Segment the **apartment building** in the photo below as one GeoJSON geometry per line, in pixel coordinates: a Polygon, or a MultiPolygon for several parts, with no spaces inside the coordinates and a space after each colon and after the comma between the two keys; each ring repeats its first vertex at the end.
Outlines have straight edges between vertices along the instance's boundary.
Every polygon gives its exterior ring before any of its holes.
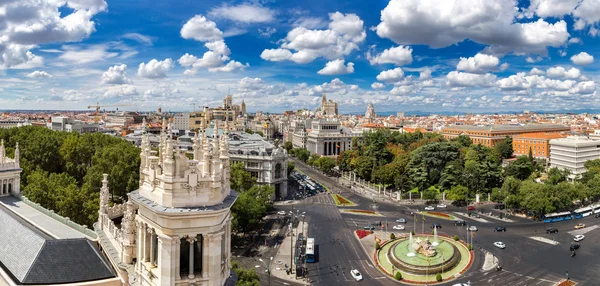
{"type": "Polygon", "coordinates": [[[569,136],[565,138],[555,139],[550,139],[550,168],[554,168],[567,169],[571,171],[571,179],[587,171],[583,164],[587,161],[600,158],[600,141],[595,140],[580,136],[569,136]]]}
{"type": "Polygon", "coordinates": [[[559,133],[543,133],[529,133],[525,134],[517,135],[513,137],[513,145],[514,155],[518,156],[523,155],[529,155],[530,148],[534,158],[548,159],[550,156],[550,140],[555,139],[565,138],[567,135],[559,133]]]}
{"type": "Polygon", "coordinates": [[[468,135],[474,144],[479,144],[491,147],[495,146],[499,142],[506,139],[506,136],[514,137],[518,135],[534,133],[551,133],[570,132],[570,127],[568,126],[556,124],[536,124],[514,125],[503,125],[475,126],[477,125],[455,125],[442,128],[442,136],[446,139],[450,140],[461,135],[468,135]]]}

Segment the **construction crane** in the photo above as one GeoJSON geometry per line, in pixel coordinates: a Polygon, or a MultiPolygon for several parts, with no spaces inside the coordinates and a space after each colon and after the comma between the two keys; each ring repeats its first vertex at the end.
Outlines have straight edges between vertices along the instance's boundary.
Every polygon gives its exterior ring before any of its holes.
{"type": "Polygon", "coordinates": [[[98,115],[99,113],[100,108],[112,107],[127,106],[129,105],[127,104],[120,104],[106,105],[102,105],[101,107],[97,101],[97,104],[88,106],[88,109],[95,108],[95,123],[98,123],[99,119],[98,115]]]}
{"type": "Polygon", "coordinates": [[[194,114],[196,111],[196,105],[198,104],[194,103],[191,103],[191,106],[192,104],[194,108],[193,110],[194,114]]]}

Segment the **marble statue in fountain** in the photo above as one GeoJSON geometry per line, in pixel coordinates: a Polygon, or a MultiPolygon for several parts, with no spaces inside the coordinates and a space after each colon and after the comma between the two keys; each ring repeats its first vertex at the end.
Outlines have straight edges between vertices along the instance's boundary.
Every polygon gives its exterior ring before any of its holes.
{"type": "Polygon", "coordinates": [[[436,255],[436,251],[434,247],[430,242],[428,238],[425,238],[425,240],[420,240],[422,239],[418,238],[412,243],[412,246],[411,246],[414,251],[427,257],[431,257],[436,255]]]}

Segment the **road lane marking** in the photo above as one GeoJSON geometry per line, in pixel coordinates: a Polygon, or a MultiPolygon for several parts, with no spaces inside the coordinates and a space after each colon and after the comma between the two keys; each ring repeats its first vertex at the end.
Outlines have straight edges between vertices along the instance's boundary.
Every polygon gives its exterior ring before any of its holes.
{"type": "Polygon", "coordinates": [[[552,240],[544,237],[534,236],[528,238],[541,242],[553,245],[558,245],[559,243],[558,241],[552,240]]]}
{"type": "Polygon", "coordinates": [[[582,235],[587,233],[600,227],[597,225],[592,225],[594,226],[586,227],[581,229],[569,231],[568,233],[572,235],[577,235],[582,234],[582,235]]]}

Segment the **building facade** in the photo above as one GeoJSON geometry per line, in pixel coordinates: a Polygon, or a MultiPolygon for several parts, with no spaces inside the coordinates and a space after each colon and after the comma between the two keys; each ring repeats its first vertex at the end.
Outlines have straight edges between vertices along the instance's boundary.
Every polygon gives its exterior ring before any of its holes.
{"type": "Polygon", "coordinates": [[[5,147],[4,140],[0,140],[0,196],[16,195],[16,196],[20,195],[20,174],[22,170],[20,167],[20,152],[19,147],[17,142],[14,155],[14,158],[12,159],[7,156],[5,147]]]}
{"type": "Polygon", "coordinates": [[[6,129],[24,126],[28,126],[32,124],[27,121],[28,120],[20,119],[0,119],[0,129],[6,129]]]}
{"type": "Polygon", "coordinates": [[[256,134],[238,133],[229,133],[229,156],[232,163],[243,163],[247,171],[256,179],[258,184],[269,184],[275,188],[275,200],[284,199],[287,195],[288,189],[287,180],[288,182],[287,169],[288,157],[284,149],[269,142],[264,140],[261,136],[256,134]]]}
{"type": "Polygon", "coordinates": [[[172,128],[175,130],[190,130],[190,113],[188,112],[181,112],[183,113],[178,113],[174,114],[172,124],[172,128]]]}
{"type": "Polygon", "coordinates": [[[372,103],[369,103],[367,107],[366,113],[365,114],[365,118],[368,122],[372,122],[377,117],[375,111],[374,107],[372,103]]]}
{"type": "Polygon", "coordinates": [[[523,155],[529,155],[530,148],[532,156],[536,158],[547,159],[550,157],[550,140],[562,138],[567,136],[560,133],[529,133],[527,134],[517,135],[512,138],[513,142],[513,147],[514,155],[518,156],[523,155]]]}
{"type": "Polygon", "coordinates": [[[570,131],[570,127],[564,125],[550,124],[527,124],[525,125],[497,125],[485,126],[463,125],[456,125],[444,127],[442,130],[442,136],[446,139],[450,140],[461,135],[465,135],[469,136],[474,144],[479,144],[491,147],[506,139],[506,136],[512,137],[518,135],[532,133],[553,133],[568,132],[570,131]]]}
{"type": "Polygon", "coordinates": [[[143,139],[141,157],[139,189],[128,194],[128,201],[123,205],[108,206],[108,179],[105,175],[100,195],[99,221],[94,227],[101,237],[107,237],[100,240],[103,248],[116,250],[107,254],[122,276],[134,279],[137,285],[193,285],[222,286],[230,276],[231,266],[231,208],[238,195],[229,188],[229,150],[227,137],[217,135],[210,143],[204,134],[201,139],[196,135],[193,140],[193,159],[189,160],[179,148],[175,148],[171,130],[166,130],[163,126],[158,151],[152,151],[145,135],[143,139]],[[120,228],[112,220],[117,217],[122,217],[120,228]]]}
{"type": "Polygon", "coordinates": [[[587,171],[583,164],[587,161],[600,158],[600,141],[590,139],[586,137],[574,136],[570,136],[565,138],[550,140],[550,168],[554,168],[567,169],[571,171],[570,177],[573,178],[587,171]]]}
{"type": "Polygon", "coordinates": [[[47,127],[52,130],[57,131],[76,132],[81,134],[86,133],[93,133],[99,131],[99,124],[92,124],[84,122],[79,120],[75,120],[67,117],[51,117],[51,123],[48,123],[47,127]]]}
{"type": "Polygon", "coordinates": [[[312,128],[307,136],[307,143],[306,143],[308,151],[312,154],[316,154],[322,156],[337,156],[342,152],[351,148],[351,144],[353,136],[360,135],[348,131],[341,128],[340,122],[336,120],[330,120],[323,119],[312,121],[312,128]]]}
{"type": "Polygon", "coordinates": [[[321,106],[318,110],[318,113],[323,116],[337,116],[338,114],[338,103],[331,100],[328,101],[325,94],[324,95],[323,93],[321,102],[321,106]]]}

